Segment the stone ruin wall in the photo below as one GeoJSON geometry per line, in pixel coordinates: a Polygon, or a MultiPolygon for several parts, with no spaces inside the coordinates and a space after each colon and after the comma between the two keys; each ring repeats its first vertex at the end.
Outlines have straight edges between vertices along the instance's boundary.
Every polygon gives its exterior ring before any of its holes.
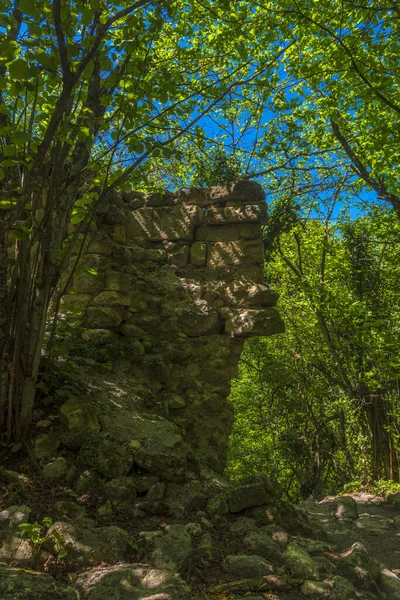
{"type": "Polygon", "coordinates": [[[228,440],[233,420],[233,410],[227,400],[245,339],[251,336],[266,336],[282,332],[283,325],[275,306],[278,296],[264,284],[262,227],[266,219],[265,193],[256,182],[241,181],[229,185],[204,189],[182,189],[175,193],[166,192],[147,195],[134,191],[115,192],[100,206],[94,223],[86,234],[78,273],[73,282],[73,293],[65,297],[65,305],[83,310],[83,325],[94,334],[104,333],[117,342],[123,338],[128,341],[129,372],[137,381],[147,409],[178,425],[185,442],[215,470],[222,471],[225,465],[228,440]],[[97,276],[82,271],[82,266],[97,270],[97,276]]]}

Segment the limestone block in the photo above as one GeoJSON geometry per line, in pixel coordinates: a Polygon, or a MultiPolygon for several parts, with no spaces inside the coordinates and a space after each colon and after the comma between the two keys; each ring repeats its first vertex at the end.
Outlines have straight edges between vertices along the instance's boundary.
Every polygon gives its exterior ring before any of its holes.
{"type": "Polygon", "coordinates": [[[179,190],[175,194],[175,198],[180,202],[189,204],[196,205],[203,208],[208,206],[211,204],[211,200],[209,197],[207,188],[184,188],[179,190]]]}
{"type": "Polygon", "coordinates": [[[158,207],[163,206],[164,202],[164,196],[162,193],[156,192],[155,193],[147,194],[144,196],[145,205],[151,207],[158,207]]]}
{"type": "Polygon", "coordinates": [[[101,234],[97,234],[92,236],[88,244],[86,252],[89,254],[97,254],[106,256],[110,256],[112,252],[113,244],[112,240],[107,236],[101,234]]]}
{"type": "Polygon", "coordinates": [[[101,292],[105,287],[105,279],[104,274],[93,275],[89,273],[85,273],[76,277],[75,276],[73,283],[74,287],[78,293],[88,293],[88,294],[101,292]]]}
{"type": "Polygon", "coordinates": [[[122,561],[128,548],[128,544],[130,540],[129,536],[125,531],[118,527],[112,526],[95,528],[87,525],[82,522],[67,523],[69,522],[58,521],[51,526],[48,533],[49,539],[46,544],[49,550],[56,553],[62,549],[67,553],[66,560],[77,562],[81,565],[94,565],[102,562],[113,564],[122,561]],[[60,541],[62,535],[63,541],[60,541]],[[60,537],[56,536],[57,533],[60,537]]]}
{"type": "Polygon", "coordinates": [[[0,565],[0,597],[4,600],[15,600],[19,599],[30,600],[36,600],[42,598],[51,598],[51,600],[76,600],[76,594],[73,588],[58,582],[52,577],[46,573],[42,573],[0,565]]]}
{"type": "Polygon", "coordinates": [[[122,316],[121,312],[113,308],[105,306],[97,306],[95,307],[90,307],[87,309],[84,321],[84,326],[90,329],[106,328],[110,328],[117,327],[121,324],[122,320],[122,316]]]}
{"type": "Polygon", "coordinates": [[[252,241],[220,242],[216,242],[209,245],[207,266],[212,269],[224,268],[231,265],[252,264],[262,264],[264,256],[263,251],[263,245],[261,240],[256,240],[252,241]]]}
{"type": "Polygon", "coordinates": [[[240,201],[250,203],[265,202],[266,195],[261,185],[254,181],[246,180],[241,180],[239,181],[233,182],[226,185],[222,185],[211,187],[209,190],[209,196],[212,201],[218,201],[218,202],[230,200],[240,201]]]}
{"type": "Polygon", "coordinates": [[[110,229],[110,235],[113,240],[118,243],[125,243],[126,241],[126,227],[123,225],[118,225],[119,224],[116,225],[110,229]]]}
{"type": "MultiPolygon", "coordinates": [[[[111,267],[111,261],[110,257],[104,255],[98,254],[89,254],[85,253],[87,254],[82,254],[81,259],[80,265],[82,265],[86,268],[97,269],[98,272],[104,272],[111,267]]],[[[72,270],[76,265],[76,258],[73,258],[70,263],[72,270]]]]}
{"type": "Polygon", "coordinates": [[[188,245],[184,244],[186,245],[176,248],[170,252],[168,252],[168,263],[181,267],[185,267],[187,265],[189,258],[189,254],[190,250],[188,245]]]}
{"type": "MultiPolygon", "coordinates": [[[[241,238],[240,232],[240,228],[236,225],[203,225],[196,230],[196,240],[199,241],[210,242],[219,241],[226,242],[233,241],[237,241],[241,238]]],[[[261,231],[260,225],[256,224],[255,226],[261,231]]]]}
{"type": "Polygon", "coordinates": [[[194,242],[190,249],[190,261],[193,265],[198,266],[203,266],[206,264],[207,254],[207,244],[200,242],[194,242]]]}
{"type": "Polygon", "coordinates": [[[99,306],[109,306],[115,308],[122,308],[130,306],[131,300],[128,295],[118,291],[111,290],[105,291],[94,297],[93,304],[99,306]]]}
{"type": "Polygon", "coordinates": [[[218,297],[227,305],[236,307],[269,306],[275,306],[278,298],[278,294],[263,284],[257,284],[245,279],[228,283],[221,281],[209,282],[204,286],[203,297],[210,302],[214,303],[218,297]]]}
{"type": "Polygon", "coordinates": [[[167,253],[164,249],[160,248],[152,248],[148,250],[147,251],[145,257],[148,261],[149,260],[156,262],[166,262],[167,258],[167,253]]]}
{"type": "Polygon", "coordinates": [[[129,289],[131,281],[129,275],[113,270],[111,270],[105,273],[106,286],[106,290],[110,290],[126,292],[129,289]]]}
{"type": "Polygon", "coordinates": [[[284,324],[277,310],[270,307],[266,307],[261,310],[251,309],[232,309],[224,308],[219,311],[225,320],[225,332],[233,337],[268,336],[284,332],[284,324]]]}
{"type": "Polygon", "coordinates": [[[243,239],[261,239],[263,235],[261,226],[258,224],[244,224],[239,227],[240,238],[243,239]]]}
{"type": "MultiPolygon", "coordinates": [[[[96,600],[116,600],[153,597],[154,599],[189,600],[193,597],[189,588],[177,573],[170,570],[158,570],[153,567],[141,564],[121,564],[116,566],[98,567],[93,570],[87,571],[79,575],[76,582],[76,587],[82,600],[96,600]]],[[[57,595],[53,600],[62,600],[57,595]]],[[[33,600],[30,596],[27,600],[33,600]]],[[[70,597],[64,599],[69,600],[70,597]]]]}
{"type": "Polygon", "coordinates": [[[266,206],[261,204],[253,204],[251,205],[246,205],[242,207],[229,207],[221,208],[211,207],[205,210],[205,222],[211,225],[215,225],[241,223],[251,223],[257,222],[264,224],[266,220],[266,206]]]}
{"type": "Polygon", "coordinates": [[[131,212],[128,218],[127,229],[129,238],[135,239],[146,239],[150,241],[175,240],[193,240],[194,236],[195,228],[201,225],[204,218],[204,214],[201,208],[197,206],[191,206],[180,204],[173,207],[145,207],[131,212]]]}
{"type": "Polygon", "coordinates": [[[182,310],[179,321],[179,327],[184,333],[190,337],[204,336],[216,333],[220,333],[222,328],[222,324],[216,311],[210,311],[208,307],[202,310],[190,309],[182,310]]]}
{"type": "Polygon", "coordinates": [[[63,304],[66,308],[74,310],[82,310],[86,308],[91,304],[94,295],[88,294],[69,294],[63,297],[63,304]]]}

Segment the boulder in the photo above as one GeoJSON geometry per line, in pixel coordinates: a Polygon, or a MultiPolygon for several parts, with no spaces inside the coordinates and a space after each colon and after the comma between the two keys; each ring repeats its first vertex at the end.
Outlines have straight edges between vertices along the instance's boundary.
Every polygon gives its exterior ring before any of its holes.
{"type": "Polygon", "coordinates": [[[111,501],[113,508],[120,510],[133,510],[137,494],[135,483],[131,477],[121,477],[113,479],[102,486],[102,493],[105,499],[111,501]]]}
{"type": "Polygon", "coordinates": [[[217,553],[217,548],[212,537],[210,533],[205,533],[201,538],[197,546],[198,553],[201,559],[206,562],[210,562],[216,559],[217,553]]]}
{"type": "Polygon", "coordinates": [[[185,526],[178,524],[167,526],[164,535],[160,532],[145,532],[147,535],[141,535],[141,539],[144,540],[146,545],[145,554],[157,568],[165,568],[178,571],[181,575],[188,570],[192,549],[191,536],[185,526]],[[150,533],[154,535],[148,535],[150,533]]]}
{"type": "Polygon", "coordinates": [[[340,573],[354,584],[358,589],[363,588],[374,588],[376,582],[378,582],[381,576],[381,569],[379,563],[369,555],[367,549],[361,543],[356,542],[347,551],[342,554],[337,566],[340,573]]]}
{"type": "Polygon", "coordinates": [[[56,452],[59,447],[61,443],[61,431],[55,430],[47,433],[41,433],[35,438],[32,450],[32,454],[36,459],[40,460],[47,457],[52,455],[56,452]]]}
{"type": "Polygon", "coordinates": [[[129,447],[112,440],[104,433],[92,433],[86,437],[86,441],[82,445],[79,456],[83,463],[95,469],[108,478],[122,477],[126,476],[133,466],[133,454],[129,447]]]}
{"type": "Polygon", "coordinates": [[[259,556],[238,554],[239,555],[229,555],[223,560],[222,565],[223,570],[236,579],[241,578],[250,578],[263,577],[273,572],[273,567],[263,558],[259,556]]]}
{"type": "Polygon", "coordinates": [[[280,561],[282,552],[278,544],[270,538],[267,535],[255,532],[251,532],[246,535],[243,541],[245,547],[249,554],[257,555],[273,562],[280,561]]]}
{"type": "Polygon", "coordinates": [[[330,600],[352,600],[357,598],[356,589],[352,583],[347,579],[343,577],[339,576],[334,576],[332,582],[332,590],[330,596],[329,595],[330,600]]]}
{"type": "Polygon", "coordinates": [[[260,530],[255,521],[256,520],[246,517],[239,517],[234,523],[231,527],[231,532],[236,535],[243,537],[252,532],[256,532],[260,530]]]}
{"type": "Polygon", "coordinates": [[[330,514],[340,520],[355,520],[359,518],[357,502],[350,496],[343,496],[336,499],[330,508],[330,514]]]}
{"type": "Polygon", "coordinates": [[[86,509],[72,501],[66,500],[60,500],[55,503],[53,508],[51,512],[51,518],[58,520],[63,520],[63,518],[72,519],[78,520],[86,517],[86,509]]]}
{"type": "Polygon", "coordinates": [[[229,491],[228,497],[228,501],[230,512],[235,513],[250,508],[272,503],[280,497],[282,493],[279,484],[270,479],[261,473],[245,479],[229,491]]]}
{"type": "Polygon", "coordinates": [[[94,565],[102,562],[113,564],[123,560],[131,540],[129,536],[125,531],[118,527],[113,526],[96,528],[83,521],[67,522],[60,521],[53,524],[49,529],[47,534],[49,539],[45,546],[52,552],[56,554],[62,550],[66,550],[66,559],[83,566],[94,565]]]}
{"type": "Polygon", "coordinates": [[[79,575],[75,584],[80,600],[111,600],[133,600],[149,598],[171,600],[191,600],[190,589],[177,573],[167,570],[154,568],[139,564],[124,564],[114,566],[97,568],[86,572],[79,575]]]}
{"type": "Polygon", "coordinates": [[[59,411],[59,417],[62,425],[66,432],[63,436],[62,440],[64,445],[73,450],[78,450],[84,441],[88,433],[93,432],[98,432],[100,428],[99,424],[96,418],[93,414],[93,410],[90,410],[89,406],[81,400],[77,398],[69,398],[61,407],[59,411]]]}
{"type": "MultiPolygon", "coordinates": [[[[161,476],[164,480],[180,482],[184,481],[186,473],[186,450],[182,438],[180,429],[173,423],[155,414],[134,412],[126,410],[121,410],[110,415],[103,415],[101,419],[102,427],[120,448],[120,453],[125,448],[124,443],[130,447],[130,454],[137,465],[154,475],[161,476]]],[[[119,472],[109,475],[93,463],[92,466],[107,476],[125,476],[129,470],[124,473],[119,472]]],[[[126,466],[129,461],[127,455],[126,466]]]]}
{"type": "Polygon", "coordinates": [[[288,570],[289,570],[293,577],[304,580],[318,580],[319,576],[319,571],[317,563],[313,560],[309,554],[296,543],[292,542],[287,547],[283,555],[284,562],[288,570]]]}
{"type": "Polygon", "coordinates": [[[2,600],[77,600],[77,594],[72,588],[64,585],[56,581],[50,575],[16,568],[7,567],[0,565],[0,596],[2,600]]]}
{"type": "Polygon", "coordinates": [[[65,479],[68,471],[68,467],[66,459],[63,457],[59,457],[54,461],[47,464],[43,468],[43,474],[45,478],[51,481],[57,481],[65,479]]]}
{"type": "Polygon", "coordinates": [[[396,493],[388,494],[387,499],[388,504],[389,504],[397,508],[399,508],[400,506],[400,492],[398,492],[396,493]]]}
{"type": "Polygon", "coordinates": [[[308,597],[321,598],[331,598],[330,594],[331,586],[321,581],[314,581],[306,580],[301,587],[301,592],[304,596],[308,597]]]}

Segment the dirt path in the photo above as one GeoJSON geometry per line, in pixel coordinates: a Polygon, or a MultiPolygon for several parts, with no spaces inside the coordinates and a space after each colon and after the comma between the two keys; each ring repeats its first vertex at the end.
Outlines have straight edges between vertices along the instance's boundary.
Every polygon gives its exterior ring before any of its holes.
{"type": "Polygon", "coordinates": [[[356,542],[362,543],[370,555],[384,565],[392,574],[386,573],[384,589],[388,600],[400,600],[400,579],[396,579],[393,574],[400,576],[400,508],[396,508],[390,505],[380,497],[365,493],[350,494],[358,504],[359,518],[353,521],[349,520],[340,521],[331,514],[330,510],[336,497],[327,497],[319,502],[308,501],[298,505],[299,509],[307,513],[310,519],[325,529],[328,535],[328,541],[336,545],[340,551],[345,551],[356,542]]]}

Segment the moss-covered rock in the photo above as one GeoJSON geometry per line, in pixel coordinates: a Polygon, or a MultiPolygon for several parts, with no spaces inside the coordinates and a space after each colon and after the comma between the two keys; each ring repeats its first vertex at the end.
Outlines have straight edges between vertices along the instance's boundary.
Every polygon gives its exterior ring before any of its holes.
{"type": "Polygon", "coordinates": [[[287,547],[283,555],[284,562],[287,568],[291,573],[293,577],[304,580],[319,580],[319,572],[317,563],[313,560],[309,554],[296,543],[292,542],[287,547]]]}
{"type": "Polygon", "coordinates": [[[57,481],[65,479],[68,471],[68,465],[66,459],[63,457],[58,457],[52,462],[46,464],[43,468],[43,474],[45,478],[51,481],[57,481]]]}
{"type": "Polygon", "coordinates": [[[79,456],[83,463],[95,469],[103,475],[111,479],[117,477],[125,477],[133,466],[133,454],[131,449],[126,445],[112,440],[104,433],[91,433],[86,439],[81,448],[79,456]]]}
{"type": "Polygon", "coordinates": [[[56,452],[59,447],[61,443],[61,437],[62,433],[59,429],[46,433],[42,433],[37,436],[34,441],[32,451],[34,457],[39,460],[47,457],[52,455],[56,452]]]}
{"type": "Polygon", "coordinates": [[[341,496],[335,500],[330,509],[330,514],[334,516],[340,520],[356,520],[359,516],[358,511],[358,507],[356,501],[350,496],[341,496]]]}
{"type": "Polygon", "coordinates": [[[282,552],[278,544],[270,538],[267,535],[255,532],[251,532],[246,535],[243,541],[245,547],[249,554],[258,555],[273,562],[280,561],[282,552]]]}
{"type": "Polygon", "coordinates": [[[167,570],[156,569],[146,565],[134,564],[125,564],[111,567],[102,567],[84,573],[78,576],[75,586],[79,593],[80,600],[127,600],[134,600],[150,597],[174,600],[191,600],[190,589],[177,573],[167,570]]]}
{"type": "Polygon", "coordinates": [[[166,568],[178,571],[181,575],[187,571],[192,551],[192,547],[191,536],[187,530],[183,525],[177,524],[168,526],[168,527],[162,536],[157,535],[147,539],[148,547],[147,556],[149,556],[152,564],[159,568],[166,568]]]}
{"type": "Polygon", "coordinates": [[[0,566],[0,596],[2,600],[77,600],[77,594],[72,588],[64,585],[56,581],[48,574],[34,572],[10,567],[0,566]]]}
{"type": "Polygon", "coordinates": [[[224,571],[236,579],[239,578],[251,578],[262,577],[269,574],[273,571],[273,566],[263,558],[255,555],[245,555],[239,554],[237,555],[229,555],[223,560],[222,565],[224,571]]]}
{"type": "Polygon", "coordinates": [[[130,537],[125,531],[118,527],[113,526],[96,528],[83,521],[67,522],[55,522],[49,529],[48,534],[49,539],[46,545],[47,549],[56,554],[61,550],[66,550],[66,559],[83,566],[90,565],[94,565],[102,562],[114,564],[124,559],[130,541],[130,537]]]}

